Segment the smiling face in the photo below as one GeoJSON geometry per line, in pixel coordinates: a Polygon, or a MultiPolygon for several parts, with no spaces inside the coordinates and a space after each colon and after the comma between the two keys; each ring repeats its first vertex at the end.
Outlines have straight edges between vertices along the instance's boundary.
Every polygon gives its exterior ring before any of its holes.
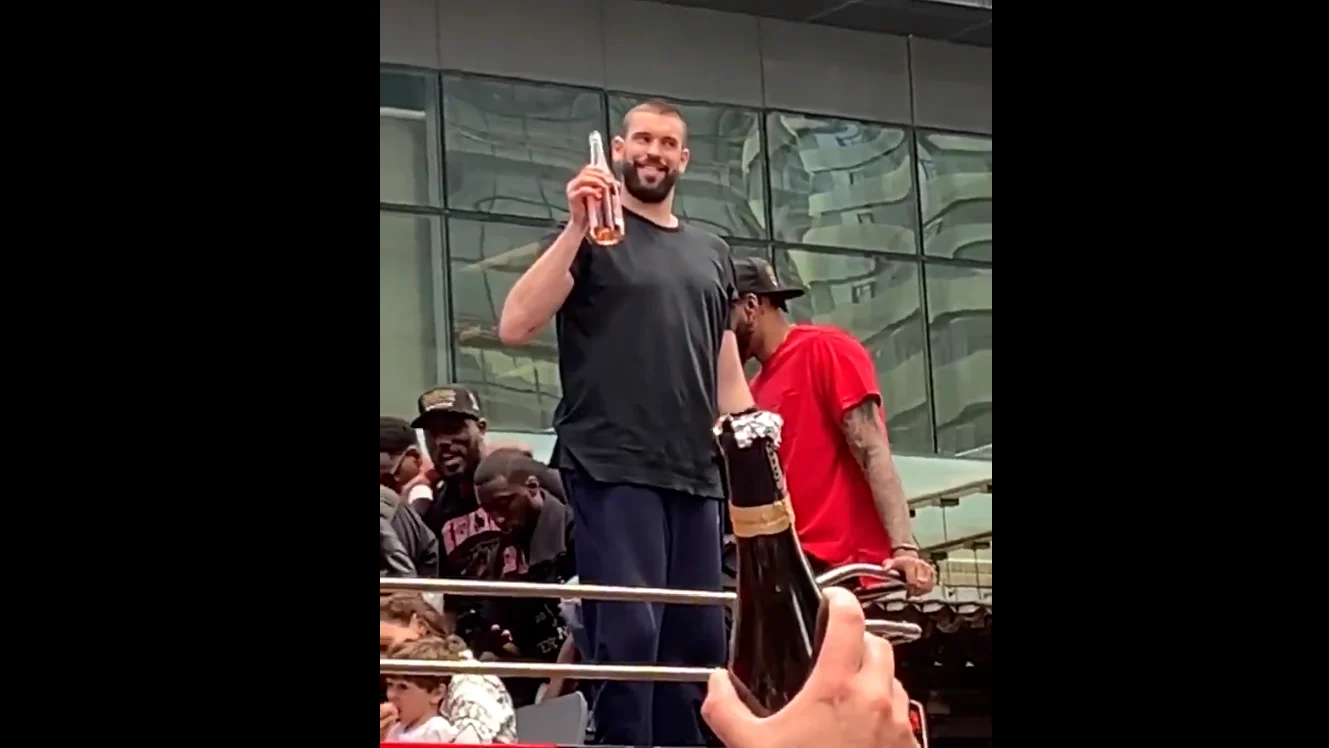
{"type": "Polygon", "coordinates": [[[629,111],[624,120],[624,135],[613,140],[613,155],[615,166],[628,193],[643,203],[651,204],[661,202],[670,196],[680,175],[685,172],[690,156],[685,146],[687,133],[686,125],[678,111],[666,105],[647,102],[629,111]]]}
{"type": "Polygon", "coordinates": [[[482,456],[483,439],[486,425],[483,419],[478,419],[454,413],[438,413],[430,416],[423,424],[430,457],[438,473],[446,479],[473,473],[482,456]]]}

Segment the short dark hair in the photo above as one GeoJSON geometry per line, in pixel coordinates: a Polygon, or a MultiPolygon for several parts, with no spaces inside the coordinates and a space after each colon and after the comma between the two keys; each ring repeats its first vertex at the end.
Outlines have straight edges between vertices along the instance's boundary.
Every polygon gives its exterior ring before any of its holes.
{"type": "Polygon", "coordinates": [[[386,416],[380,416],[380,452],[395,456],[400,455],[410,448],[418,446],[416,433],[404,419],[386,416]]]}
{"type": "Polygon", "coordinates": [[[624,114],[621,125],[624,136],[628,135],[628,121],[631,115],[637,112],[646,112],[658,115],[675,117],[683,122],[686,139],[687,123],[679,109],[675,106],[661,99],[649,99],[635,105],[624,114]]]}
{"type": "Polygon", "coordinates": [[[546,470],[545,466],[519,448],[502,448],[494,451],[484,458],[477,466],[473,480],[474,485],[483,485],[501,476],[512,483],[523,483],[533,476],[538,477],[546,470]]]}

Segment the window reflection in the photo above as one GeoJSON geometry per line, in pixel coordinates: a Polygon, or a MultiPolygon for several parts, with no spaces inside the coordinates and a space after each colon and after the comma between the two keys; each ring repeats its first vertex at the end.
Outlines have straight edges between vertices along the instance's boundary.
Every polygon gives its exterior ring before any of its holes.
{"type": "Polygon", "coordinates": [[[949,454],[975,448],[992,442],[992,269],[927,264],[926,280],[939,451],[949,454]]]}
{"type": "Polygon", "coordinates": [[[605,129],[603,98],[599,92],[560,86],[528,84],[460,76],[443,76],[448,205],[453,209],[560,220],[566,217],[565,183],[588,161],[587,137],[591,131],[605,129]]]}
{"type": "Polygon", "coordinates": [[[380,413],[410,416],[414,411],[418,394],[446,379],[448,369],[446,359],[440,355],[437,333],[443,323],[441,294],[437,294],[433,257],[442,257],[441,222],[437,217],[380,212],[380,413]]]}
{"type": "Polygon", "coordinates": [[[882,394],[891,442],[897,452],[932,453],[927,391],[923,317],[917,262],[888,259],[879,255],[798,250],[776,250],[777,271],[785,282],[801,284],[809,293],[790,303],[792,317],[799,321],[810,321],[847,330],[862,342],[872,356],[882,394]]]}
{"type": "Polygon", "coordinates": [[[515,349],[504,345],[497,336],[497,321],[509,289],[537,256],[539,240],[552,229],[508,224],[455,219],[448,221],[451,253],[450,272],[457,382],[474,387],[481,396],[491,428],[522,430],[550,428],[553,411],[561,395],[557,365],[556,342],[552,323],[527,345],[515,349]]]}
{"type": "MultiPolygon", "coordinates": [[[[765,238],[764,167],[758,112],[734,107],[704,105],[676,104],[688,126],[688,146],[691,158],[687,171],[677,184],[675,213],[717,235],[745,238],[765,238]]],[[[621,135],[623,117],[627,111],[647,98],[622,95],[610,95],[611,131],[621,135]]]]}
{"type": "Polygon", "coordinates": [[[437,81],[433,74],[380,71],[380,202],[410,205],[437,206],[439,199],[437,137],[437,81]]]}
{"type": "Polygon", "coordinates": [[[984,137],[919,132],[918,137],[918,177],[921,188],[921,205],[924,224],[924,248],[927,255],[988,261],[992,261],[992,139],[984,137]]]}
{"type": "Polygon", "coordinates": [[[790,242],[913,254],[917,253],[915,234],[917,219],[914,198],[911,147],[908,133],[902,128],[831,119],[815,119],[795,114],[771,113],[766,116],[775,238],[790,242]]]}

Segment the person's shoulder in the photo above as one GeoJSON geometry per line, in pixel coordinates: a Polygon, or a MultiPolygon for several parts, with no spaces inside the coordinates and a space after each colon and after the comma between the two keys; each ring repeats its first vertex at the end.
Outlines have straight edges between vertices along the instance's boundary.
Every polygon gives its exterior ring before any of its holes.
{"type": "Polygon", "coordinates": [[[731,250],[727,242],[716,234],[691,222],[679,218],[679,234],[691,241],[695,241],[727,255],[731,250]]]}
{"type": "Polygon", "coordinates": [[[454,726],[446,719],[440,715],[435,715],[427,720],[414,736],[419,742],[449,743],[456,737],[458,733],[454,726]]]}
{"type": "Polygon", "coordinates": [[[831,326],[811,324],[801,324],[794,327],[794,334],[798,334],[806,341],[811,343],[820,350],[836,353],[866,354],[866,349],[858,338],[843,329],[831,326]]]}

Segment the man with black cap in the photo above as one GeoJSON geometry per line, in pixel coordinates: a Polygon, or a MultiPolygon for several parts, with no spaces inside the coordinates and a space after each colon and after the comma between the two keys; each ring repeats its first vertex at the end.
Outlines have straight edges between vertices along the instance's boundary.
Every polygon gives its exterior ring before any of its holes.
{"type": "Polygon", "coordinates": [[[913,541],[907,500],[892,458],[885,425],[881,395],[870,353],[851,334],[833,327],[811,324],[792,324],[784,317],[789,300],[805,295],[803,290],[780,282],[769,262],[745,257],[734,262],[738,294],[731,319],[743,359],[757,358],[762,368],[749,384],[758,407],[783,417],[785,437],[779,447],[800,541],[816,572],[851,563],[883,564],[902,573],[911,594],[924,594],[932,589],[936,575],[913,541]]]}
{"type": "MultiPolygon", "coordinates": [[[[487,451],[484,442],[487,423],[483,417],[479,398],[473,390],[463,385],[448,384],[427,390],[418,399],[419,415],[410,425],[424,431],[427,450],[434,466],[422,478],[432,484],[432,499],[411,493],[413,507],[437,535],[442,546],[441,577],[481,577],[493,571],[490,567],[498,563],[503,535],[479,505],[473,479],[476,468],[487,451]]],[[[541,487],[560,498],[564,493],[557,472],[546,468],[539,477],[541,487]]],[[[505,574],[516,569],[497,569],[505,574]]]]}
{"type": "MultiPolygon", "coordinates": [[[[418,399],[418,416],[410,425],[423,431],[432,466],[402,489],[427,526],[438,536],[440,547],[439,576],[445,578],[496,579],[523,571],[527,562],[522,554],[504,548],[510,544],[491,517],[479,505],[474,482],[475,470],[488,450],[485,442],[486,426],[479,397],[471,388],[457,384],[448,384],[426,390],[418,399]],[[420,483],[428,484],[432,492],[422,495],[414,487],[420,483]]],[[[445,612],[455,617],[457,632],[478,656],[502,656],[513,646],[511,636],[483,615],[486,599],[449,595],[444,597],[445,612]]],[[[564,494],[558,472],[545,468],[538,477],[541,487],[560,498],[564,494]]]]}

